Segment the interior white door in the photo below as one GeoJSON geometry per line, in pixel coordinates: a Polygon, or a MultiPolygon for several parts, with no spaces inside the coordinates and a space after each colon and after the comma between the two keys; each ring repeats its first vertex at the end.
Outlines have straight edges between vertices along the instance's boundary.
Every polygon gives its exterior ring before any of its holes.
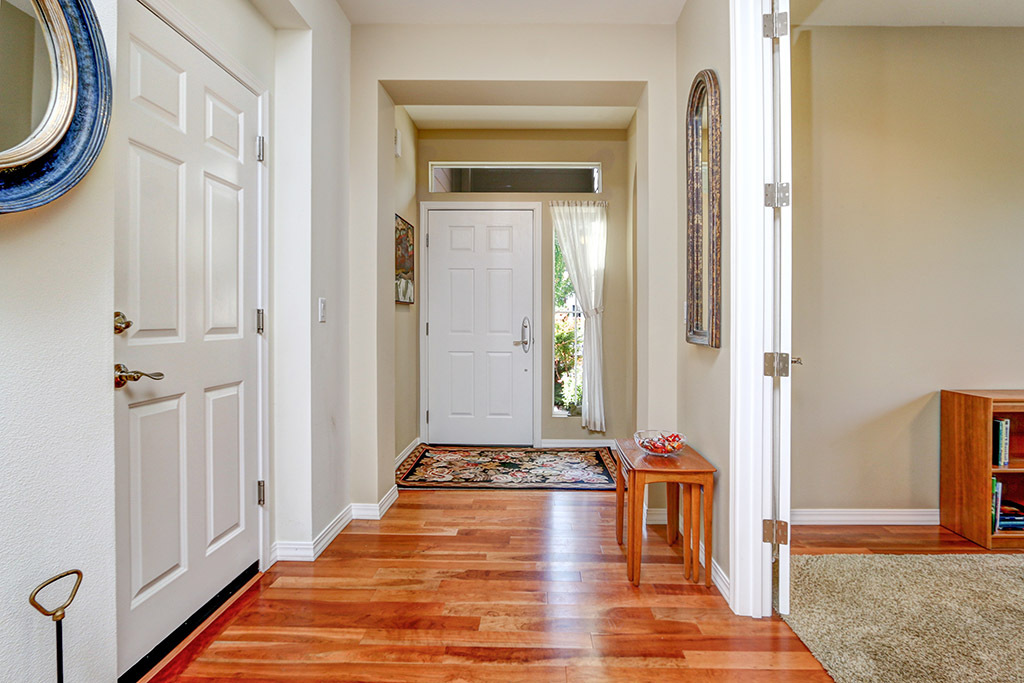
{"type": "Polygon", "coordinates": [[[259,99],[165,23],[136,2],[128,2],[121,17],[118,112],[129,141],[122,152],[115,263],[115,306],[135,324],[115,339],[115,361],[133,370],[165,373],[162,382],[144,378],[116,390],[118,630],[119,673],[126,671],[259,558],[257,525],[258,343],[254,327],[258,280],[259,163],[254,158],[259,99]]]}
{"type": "MultiPolygon", "coordinates": [[[[772,146],[771,154],[766,154],[766,177],[790,184],[792,177],[792,125],[791,54],[790,35],[764,42],[772,64],[771,120],[773,129],[769,138],[772,146]]],[[[792,355],[792,210],[789,205],[771,210],[773,265],[773,317],[771,349],[792,355]]],[[[771,518],[789,525],[791,518],[791,377],[779,377],[772,382],[772,408],[773,460],[770,470],[773,474],[771,518]]],[[[778,567],[773,573],[773,609],[782,615],[790,612],[790,544],[773,544],[773,559],[778,567]]],[[[790,0],[766,0],[769,12],[790,15],[790,0]]]]}
{"type": "Polygon", "coordinates": [[[533,363],[534,350],[533,289],[533,212],[529,210],[432,210],[428,212],[428,429],[427,442],[439,444],[486,445],[529,445],[533,443],[533,363]]]}

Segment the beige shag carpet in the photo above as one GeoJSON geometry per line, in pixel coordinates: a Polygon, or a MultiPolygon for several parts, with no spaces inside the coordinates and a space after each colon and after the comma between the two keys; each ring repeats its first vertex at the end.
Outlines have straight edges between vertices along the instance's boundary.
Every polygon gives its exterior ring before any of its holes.
{"type": "Polygon", "coordinates": [[[1024,682],[1024,555],[950,555],[792,555],[791,614],[784,618],[838,683],[945,683],[993,683],[1024,682]]]}

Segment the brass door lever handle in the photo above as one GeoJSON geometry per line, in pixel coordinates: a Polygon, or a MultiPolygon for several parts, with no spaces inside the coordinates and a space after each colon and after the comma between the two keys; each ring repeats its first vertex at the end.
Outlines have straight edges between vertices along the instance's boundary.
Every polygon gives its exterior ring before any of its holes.
{"type": "Polygon", "coordinates": [[[115,376],[114,380],[115,388],[122,388],[129,382],[139,381],[143,376],[154,380],[163,380],[165,376],[163,372],[158,372],[148,373],[135,370],[131,370],[126,366],[122,364],[115,364],[115,376]]]}

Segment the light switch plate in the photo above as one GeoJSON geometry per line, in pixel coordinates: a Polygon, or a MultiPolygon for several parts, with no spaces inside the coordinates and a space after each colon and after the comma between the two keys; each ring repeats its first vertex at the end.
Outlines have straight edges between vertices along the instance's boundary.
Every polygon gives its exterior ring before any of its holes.
{"type": "Polygon", "coordinates": [[[318,320],[321,324],[326,322],[326,298],[320,297],[318,300],[318,320]]]}

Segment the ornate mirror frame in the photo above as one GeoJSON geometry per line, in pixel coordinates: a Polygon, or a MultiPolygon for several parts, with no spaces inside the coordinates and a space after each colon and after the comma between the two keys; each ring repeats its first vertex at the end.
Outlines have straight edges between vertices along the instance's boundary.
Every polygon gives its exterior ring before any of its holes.
{"type": "Polygon", "coordinates": [[[32,135],[14,148],[0,151],[0,214],[28,210],[52,202],[76,185],[92,167],[103,145],[109,125],[111,106],[111,74],[104,40],[90,0],[33,0],[41,23],[49,38],[53,81],[53,97],[43,121],[32,135]]]}
{"type": "Polygon", "coordinates": [[[721,215],[722,179],[720,90],[716,73],[712,70],[703,70],[695,77],[690,90],[686,115],[687,248],[687,293],[686,338],[689,343],[721,348],[721,215]],[[708,148],[709,225],[703,225],[703,187],[701,167],[703,132],[701,110],[706,104],[708,113],[708,148]],[[704,240],[708,241],[707,250],[709,261],[707,265],[708,282],[703,281],[704,240]],[[708,307],[707,329],[702,329],[705,300],[708,307]]]}

